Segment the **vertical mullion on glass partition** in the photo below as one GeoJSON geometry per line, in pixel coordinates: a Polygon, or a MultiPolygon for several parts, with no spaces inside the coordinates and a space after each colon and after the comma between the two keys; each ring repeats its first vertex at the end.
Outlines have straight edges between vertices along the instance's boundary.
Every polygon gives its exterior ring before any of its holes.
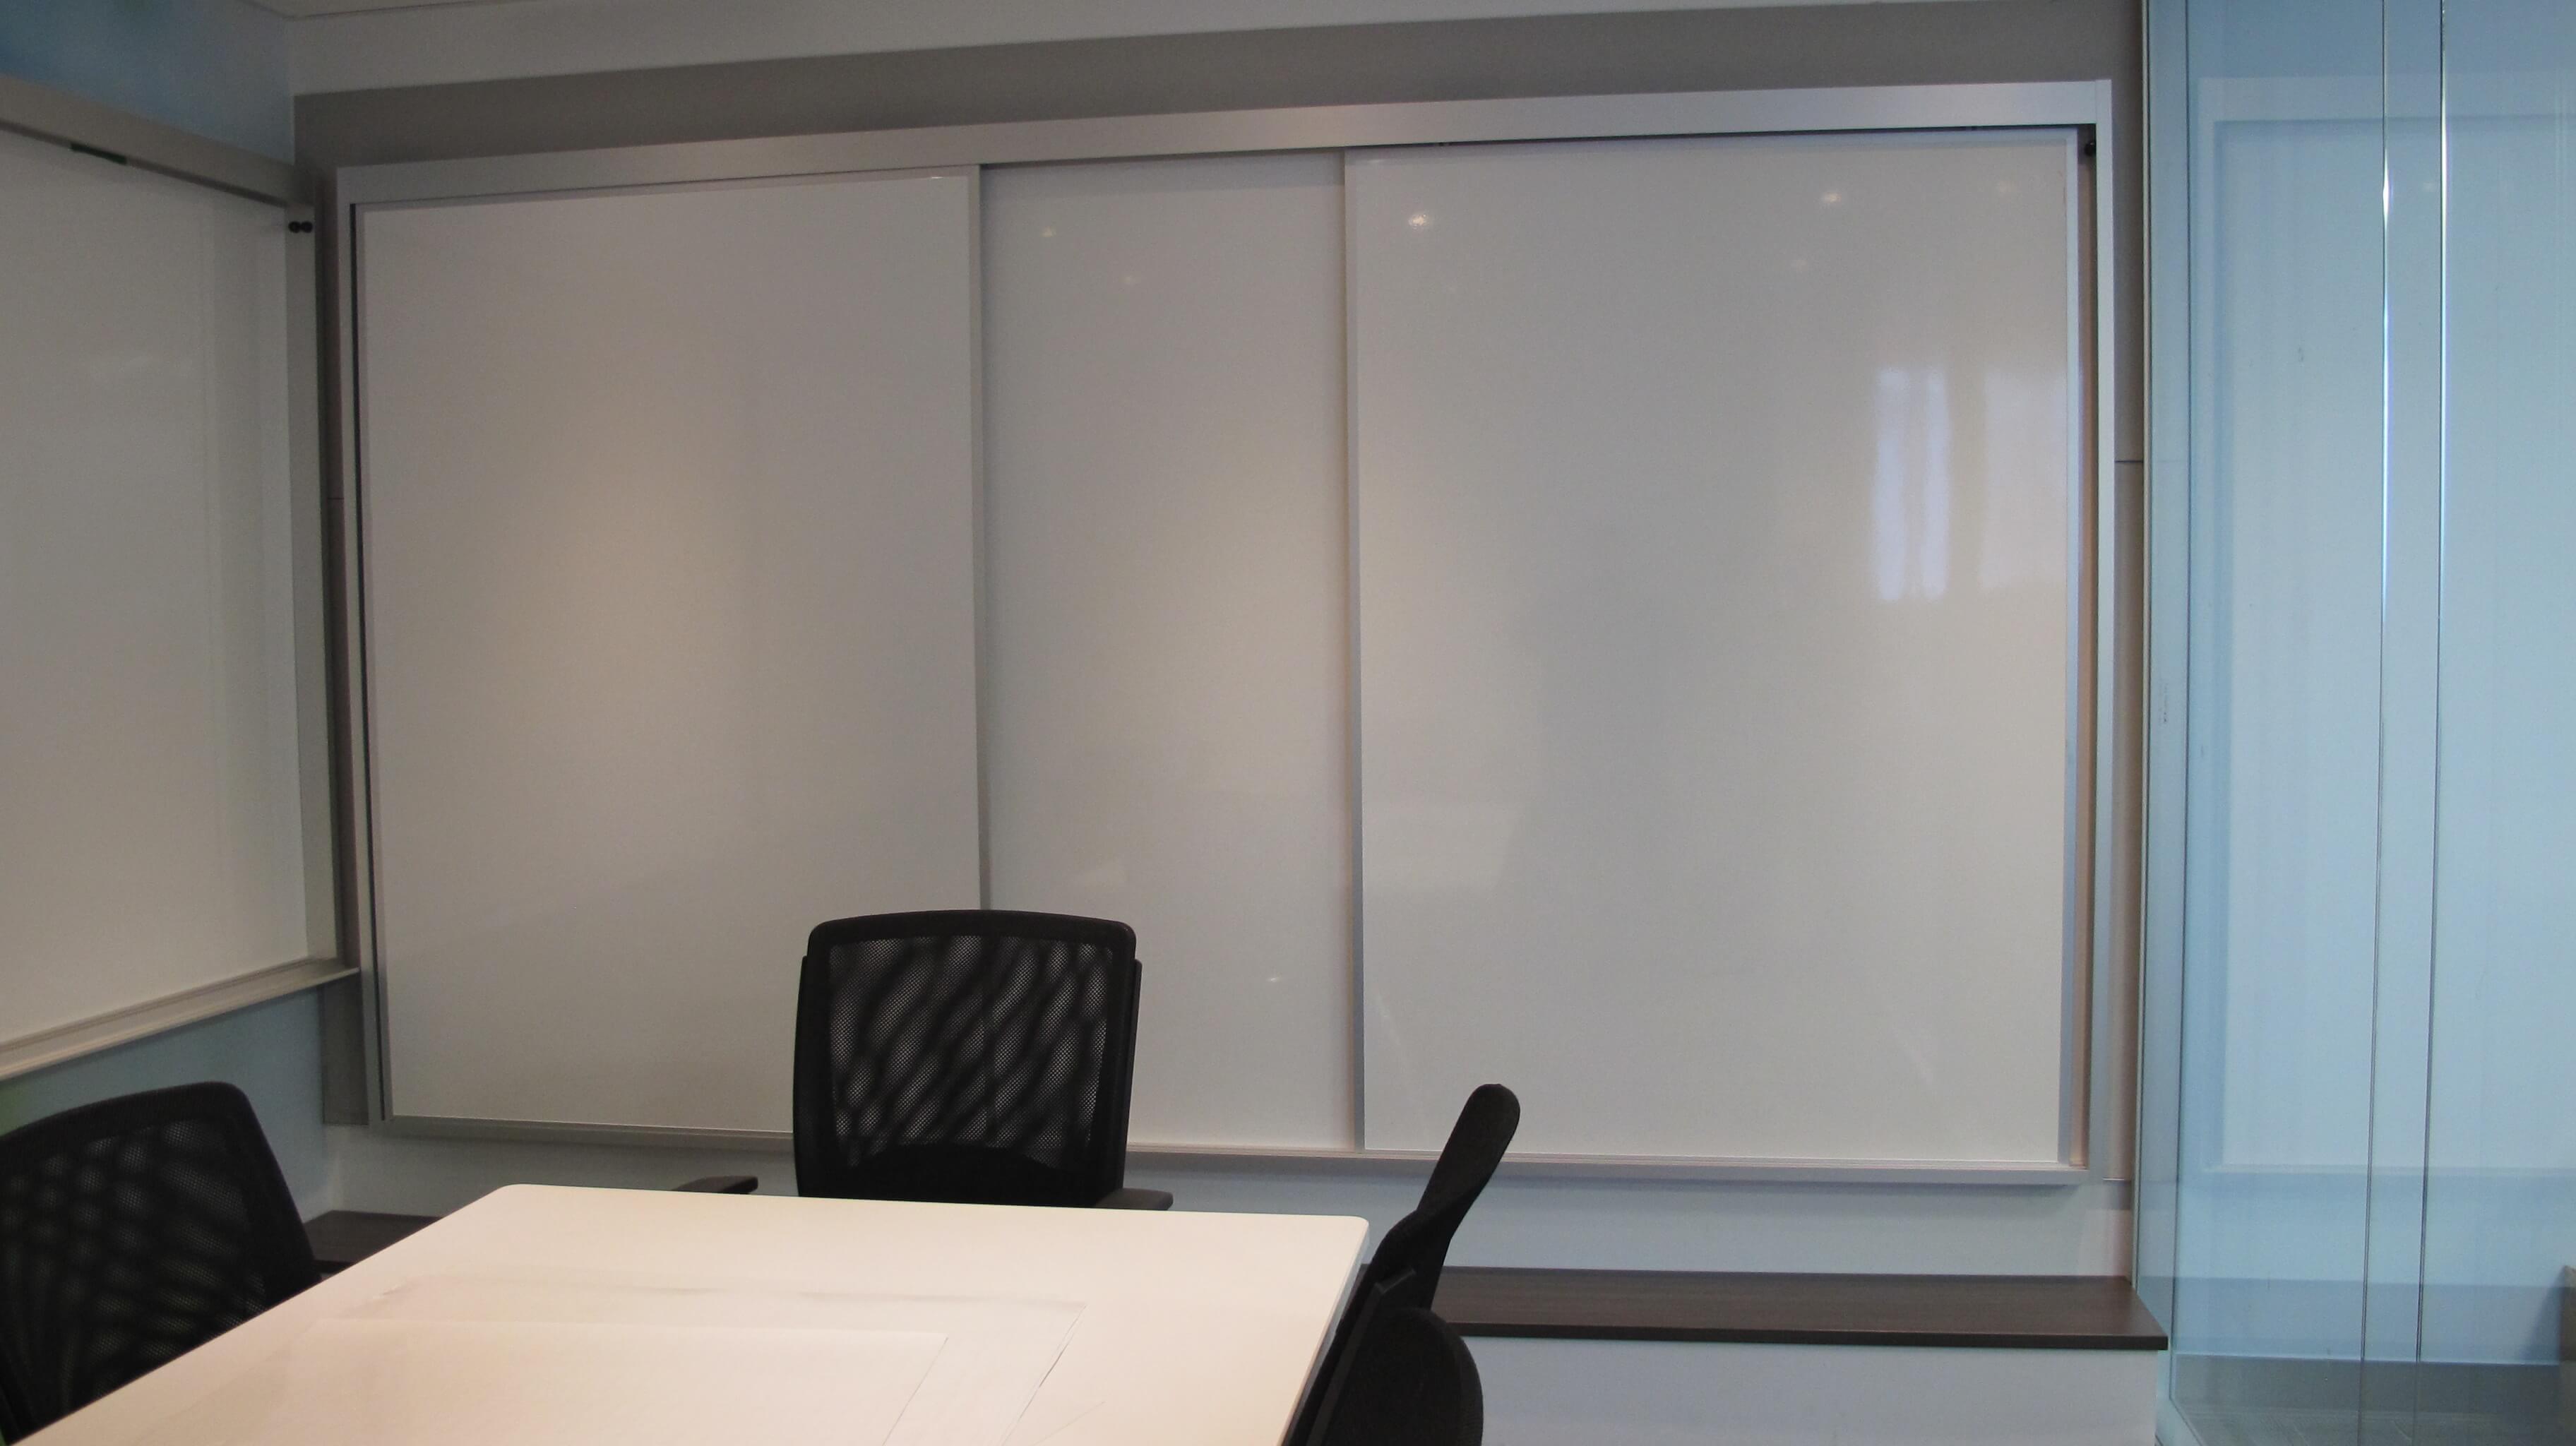
{"type": "Polygon", "coordinates": [[[2373,969],[2371,1112],[2364,1269],[2361,1405],[2366,1413],[2412,1408],[2418,1347],[2426,1093],[2433,973],[2436,698],[2442,498],[2442,177],[2441,0],[2384,0],[2382,8],[2383,299],[2384,319],[2383,526],[2377,912],[2373,969]]]}

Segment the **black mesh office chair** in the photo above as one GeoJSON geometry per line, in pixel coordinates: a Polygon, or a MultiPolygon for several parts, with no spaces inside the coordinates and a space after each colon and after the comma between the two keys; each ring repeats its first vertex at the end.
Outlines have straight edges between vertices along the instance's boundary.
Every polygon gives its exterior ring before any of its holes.
{"type": "Polygon", "coordinates": [[[1168,1193],[1122,1188],[1140,984],[1132,929],[1111,921],[1008,911],[941,911],[860,917],[822,924],[812,932],[802,970],[794,1061],[794,1134],[798,1190],[801,1195],[1005,1204],[1168,1209],[1168,1193]]]}
{"type": "Polygon", "coordinates": [[[1483,1423],[1482,1382],[1473,1358],[1456,1329],[1430,1310],[1413,1307],[1389,1307],[1382,1295],[1372,1299],[1355,1335],[1350,1366],[1321,1410],[1322,1428],[1317,1446],[1480,1446],[1483,1423]]]}
{"type": "Polygon", "coordinates": [[[0,1136],[0,1437],[17,1440],[314,1284],[317,1269],[295,1204],[246,1097],[230,1084],[206,1083],[153,1091],[76,1108],[0,1136]]]}
{"type": "Polygon", "coordinates": [[[1416,1209],[1390,1228],[1359,1280],[1289,1439],[1300,1446],[1325,1446],[1328,1407],[1346,1393],[1353,1374],[1376,1369],[1364,1360],[1370,1343],[1363,1336],[1370,1324],[1409,1310],[1430,1313],[1452,1238],[1504,1157],[1521,1117],[1516,1095],[1500,1084],[1485,1084],[1471,1092],[1437,1160],[1416,1209]]]}

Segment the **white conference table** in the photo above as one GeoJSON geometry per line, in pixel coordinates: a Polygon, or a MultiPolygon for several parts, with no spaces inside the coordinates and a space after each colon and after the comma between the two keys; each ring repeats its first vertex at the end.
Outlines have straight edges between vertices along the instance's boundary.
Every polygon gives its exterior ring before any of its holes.
{"type": "Polygon", "coordinates": [[[517,1186],[503,1189],[75,1413],[31,1439],[45,1446],[149,1446],[335,1440],[394,1446],[536,1442],[846,1442],[861,1446],[1078,1446],[1088,1443],[1280,1443],[1352,1281],[1366,1224],[1350,1217],[1036,1209],[517,1186]]]}

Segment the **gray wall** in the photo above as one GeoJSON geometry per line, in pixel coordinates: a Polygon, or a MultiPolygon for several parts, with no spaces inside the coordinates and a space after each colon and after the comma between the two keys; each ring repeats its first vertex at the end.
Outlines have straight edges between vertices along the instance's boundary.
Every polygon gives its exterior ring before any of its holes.
{"type": "Polygon", "coordinates": [[[233,1083],[249,1097],[291,1189],[307,1217],[335,1206],[333,1160],[321,1114],[316,995],[308,990],[0,1083],[0,1131],[73,1107],[137,1091],[211,1080],[233,1083]]]}

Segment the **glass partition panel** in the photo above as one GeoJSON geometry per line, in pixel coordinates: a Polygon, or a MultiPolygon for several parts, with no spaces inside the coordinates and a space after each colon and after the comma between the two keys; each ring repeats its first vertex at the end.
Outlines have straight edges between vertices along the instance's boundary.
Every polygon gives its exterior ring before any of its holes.
{"type": "Polygon", "coordinates": [[[2422,1438],[2563,1432],[2569,1423],[2566,1269],[2576,1263],[2576,639],[2576,321],[2576,270],[2569,244],[2576,213],[2576,7],[2559,0],[2448,0],[2443,40],[2446,164],[2444,529],[2440,607],[2438,867],[2422,1264],[2422,1385],[2413,1404],[2422,1438]]]}
{"type": "Polygon", "coordinates": [[[2153,548],[2148,915],[2137,1276],[2173,1335],[2167,1444],[2566,1441],[2576,1420],[2576,1275],[2576,649],[2576,274],[2566,241],[2576,217],[2576,6],[2561,0],[2149,0],[2153,548]]]}
{"type": "Polygon", "coordinates": [[[2187,347],[2186,395],[2158,394],[2159,407],[2187,405],[2187,479],[2188,534],[2187,689],[2180,951],[2159,950],[2181,977],[2173,1326],[2175,1400],[2213,1432],[2247,1428],[2238,1418],[2346,1396],[2364,1337],[2377,879],[2383,509],[2383,265],[2379,15],[2345,0],[2270,0],[2270,4],[2190,5],[2184,32],[2188,85],[2159,92],[2184,106],[2185,190],[2157,201],[2189,215],[2157,257],[2159,296],[2188,298],[2182,335],[2159,334],[2158,345],[2187,347]],[[2299,1361],[2295,1383],[2246,1372],[2251,1361],[2299,1361]]]}

